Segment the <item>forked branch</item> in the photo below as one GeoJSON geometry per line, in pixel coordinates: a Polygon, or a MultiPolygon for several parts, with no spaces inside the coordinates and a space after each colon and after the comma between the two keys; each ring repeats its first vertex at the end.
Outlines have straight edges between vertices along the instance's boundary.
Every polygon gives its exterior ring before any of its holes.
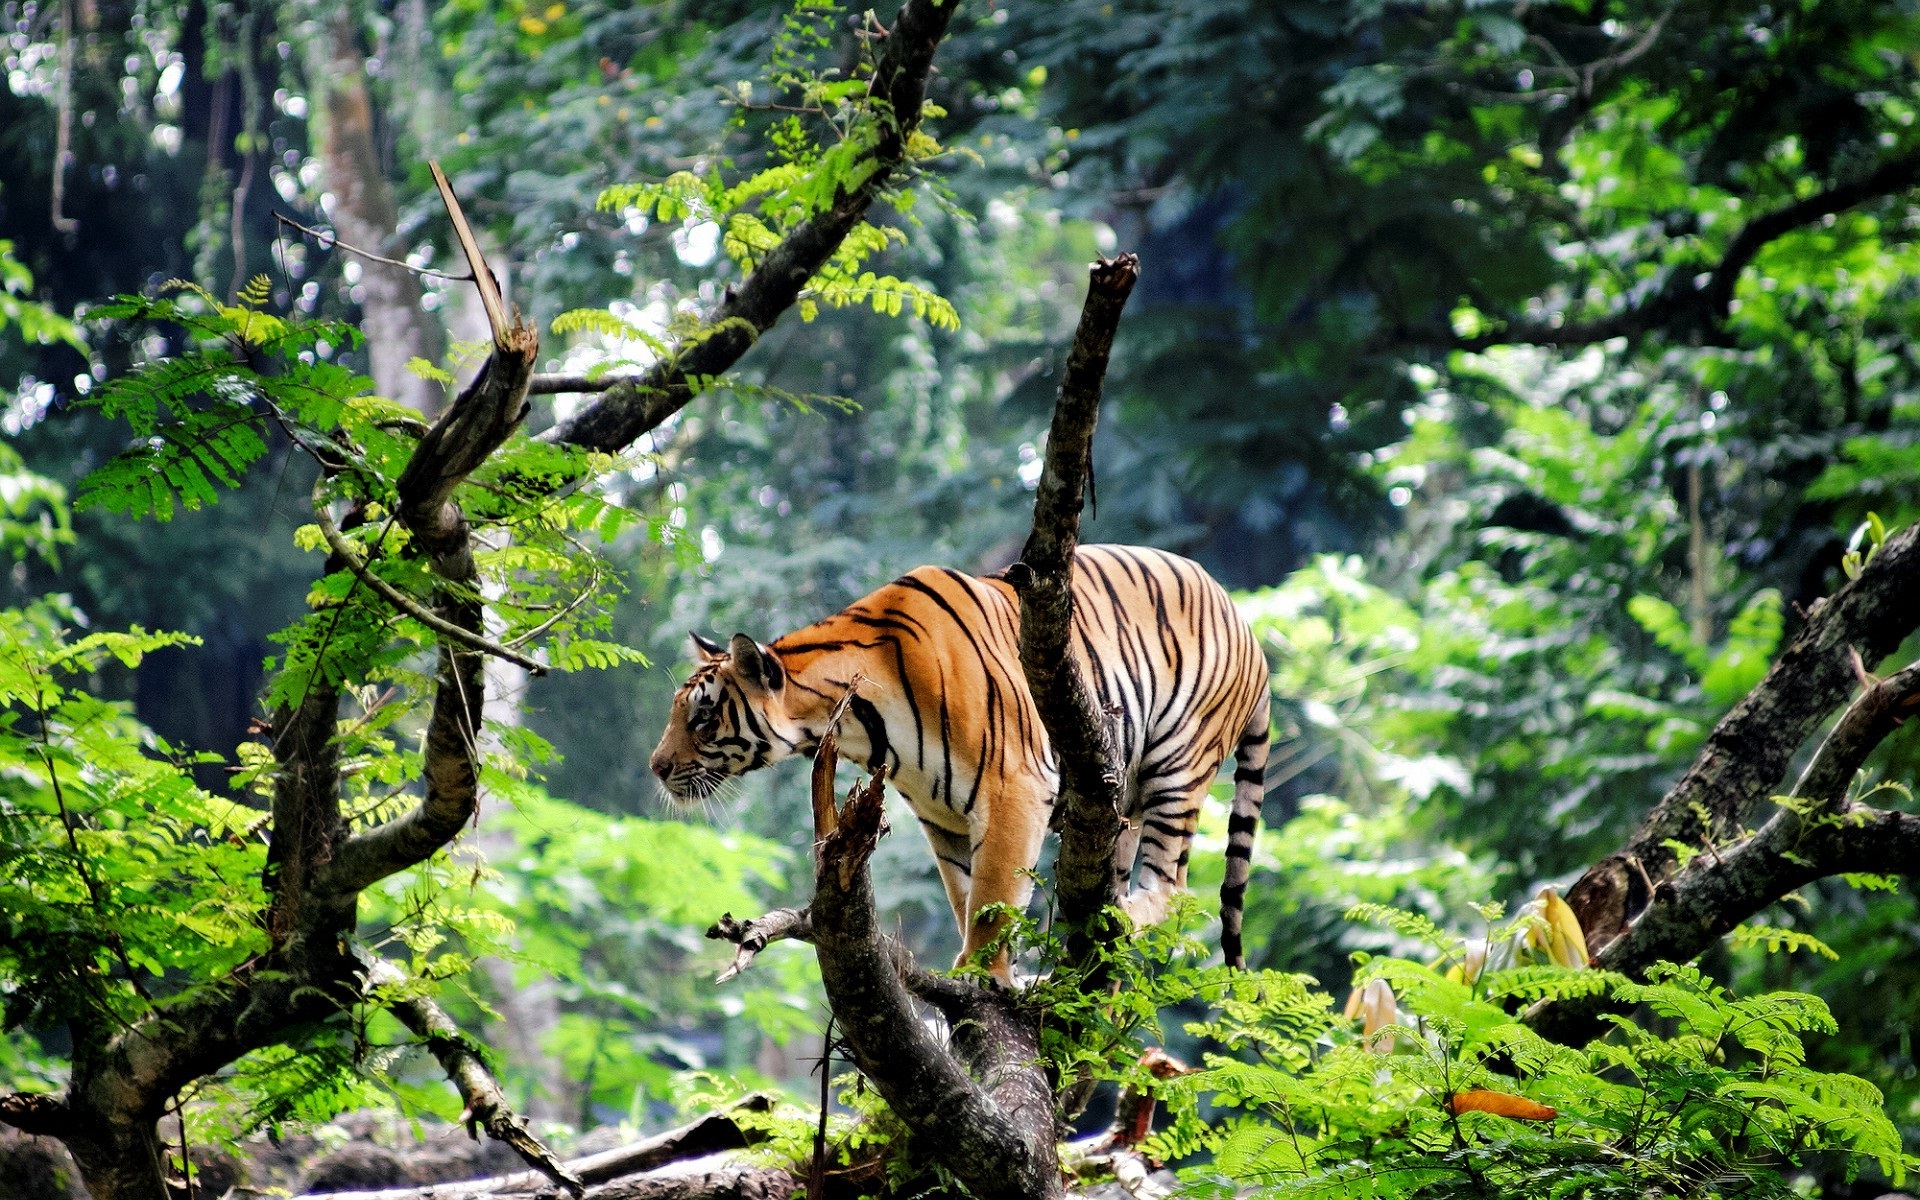
{"type": "MultiPolygon", "coordinates": [[[[1651,890],[1673,875],[1679,864],[1675,847],[1721,846],[1735,840],[1768,796],[1777,794],[1791,758],[1822,721],[1852,695],[1859,683],[1856,661],[1875,666],[1920,625],[1920,525],[1891,536],[1854,579],[1817,607],[1759,684],[1712,731],[1695,762],[1620,850],[1594,866],[1567,893],[1595,954],[1623,932],[1652,899],[1651,890]]],[[[1831,780],[1817,786],[1832,791],[1831,780]]]]}

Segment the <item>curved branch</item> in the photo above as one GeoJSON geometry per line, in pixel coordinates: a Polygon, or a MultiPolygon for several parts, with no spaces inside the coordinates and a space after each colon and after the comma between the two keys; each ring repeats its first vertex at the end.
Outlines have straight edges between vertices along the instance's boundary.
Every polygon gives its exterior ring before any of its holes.
{"type": "Polygon", "coordinates": [[[1920,526],[1912,526],[1890,537],[1856,577],[1814,609],[1801,631],[1779,655],[1763,680],[1716,725],[1695,761],[1620,850],[1589,869],[1567,894],[1596,955],[1624,930],[1652,899],[1649,890],[1674,874],[1678,861],[1672,846],[1720,845],[1735,839],[1759,805],[1777,790],[1793,755],[1831,711],[1846,700],[1856,685],[1855,656],[1873,665],[1889,654],[1920,624],[1920,526]]]}
{"type": "Polygon", "coordinates": [[[547,674],[546,665],[461,627],[435,614],[370,570],[327,513],[324,501],[317,494],[314,507],[317,523],[329,547],[352,573],[396,609],[442,636],[460,643],[473,650],[498,657],[514,663],[537,677],[547,674]]]}
{"type": "Polygon", "coordinates": [[[905,163],[908,140],[920,122],[935,50],[945,35],[959,0],[906,0],[887,34],[869,99],[881,112],[879,138],[855,170],[870,163],[872,169],[851,189],[838,192],[832,205],[789,232],[723,301],[693,341],[637,377],[621,379],[606,388],[601,399],[541,436],[545,439],[608,452],[618,451],[683,407],[698,393],[698,382],[726,372],[792,305],[808,281],[836,250],[905,163]]]}
{"type": "MultiPolygon", "coordinates": [[[[397,1001],[388,1008],[404,1025],[423,1040],[461,1096],[464,1108],[460,1123],[478,1123],[496,1140],[505,1143],[536,1171],[565,1190],[575,1200],[584,1195],[584,1182],[560,1163],[551,1151],[531,1132],[524,1119],[512,1110],[497,1079],[451,1017],[429,998],[418,996],[397,1001]]],[[[402,974],[393,964],[377,960],[369,970],[368,984],[398,980],[402,974]]]]}

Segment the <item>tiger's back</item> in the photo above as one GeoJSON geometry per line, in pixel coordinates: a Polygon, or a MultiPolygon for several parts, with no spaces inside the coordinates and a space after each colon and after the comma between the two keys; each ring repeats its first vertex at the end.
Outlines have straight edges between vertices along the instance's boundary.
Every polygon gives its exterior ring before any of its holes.
{"type": "MultiPolygon", "coordinates": [[[[844,755],[878,768],[883,762],[928,837],[970,953],[993,934],[973,917],[989,903],[1024,904],[1058,787],[1058,767],[1018,662],[1019,600],[1006,580],[923,566],[833,615],[762,647],[740,636],[726,655],[713,654],[681,691],[699,703],[703,688],[733,692],[736,733],[755,747],[728,774],[816,747],[833,707],[857,679],[860,687],[836,736],[844,755]]],[[[1258,644],[1222,589],[1194,562],[1153,549],[1084,545],[1076,557],[1072,650],[1097,703],[1110,715],[1113,744],[1124,760],[1129,820],[1115,855],[1116,884],[1121,890],[1139,867],[1135,891],[1123,902],[1138,924],[1161,920],[1172,892],[1184,888],[1192,833],[1208,786],[1229,753],[1238,757],[1223,902],[1223,947],[1230,962],[1240,961],[1240,908],[1261,798],[1266,757],[1268,672],[1258,644]]],[[[671,725],[655,763],[675,736],[671,725]]]]}

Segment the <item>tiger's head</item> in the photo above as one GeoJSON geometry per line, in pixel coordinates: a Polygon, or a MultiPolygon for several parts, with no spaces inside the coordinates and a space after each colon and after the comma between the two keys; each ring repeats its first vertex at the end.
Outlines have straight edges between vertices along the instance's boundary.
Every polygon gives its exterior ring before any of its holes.
{"type": "Polygon", "coordinates": [[[693,803],[710,797],[727,779],[792,756],[805,734],[786,714],[786,673],[776,655],[746,635],[736,633],[725,648],[696,633],[691,635],[697,665],[674,697],[669,721],[649,765],[675,803],[693,803]]]}

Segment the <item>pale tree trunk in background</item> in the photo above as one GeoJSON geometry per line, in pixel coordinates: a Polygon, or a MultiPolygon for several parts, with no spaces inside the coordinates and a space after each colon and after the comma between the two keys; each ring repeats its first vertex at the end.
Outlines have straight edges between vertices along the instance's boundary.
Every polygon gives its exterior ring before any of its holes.
{"type": "MultiPolygon", "coordinates": [[[[395,242],[398,208],[379,161],[365,62],[350,15],[344,7],[328,20],[320,50],[325,120],[321,148],[327,190],[334,196],[329,216],[344,242],[392,257],[402,257],[395,242]]],[[[440,326],[421,306],[422,290],[417,276],[399,267],[361,260],[362,320],[376,392],[434,416],[446,401],[441,384],[415,376],[405,364],[416,355],[439,365],[445,351],[440,326]]],[[[559,996],[553,981],[541,977],[517,988],[512,964],[490,958],[479,961],[501,1019],[489,1026],[489,1040],[531,1085],[528,1095],[513,1097],[534,1120],[563,1120],[572,1112],[560,1063],[544,1051],[544,1043],[559,1021],[559,996]]],[[[520,667],[491,658],[486,665],[486,720],[507,725],[518,724],[528,676],[520,667]]],[[[490,336],[485,316],[467,288],[449,290],[448,325],[456,337],[483,342],[490,336]]],[[[513,841],[504,829],[486,823],[464,840],[468,847],[498,862],[512,852],[513,841]]],[[[416,10],[402,37],[420,36],[425,21],[416,10]]],[[[418,63],[420,56],[401,54],[395,60],[418,63]]]]}
{"type": "MultiPolygon", "coordinates": [[[[559,1060],[547,1052],[544,1042],[560,1021],[559,991],[554,979],[539,974],[517,986],[515,966],[498,958],[484,957],[476,964],[489,983],[499,1021],[489,1023],[486,1035],[504,1063],[512,1064],[513,1075],[528,1082],[528,1092],[514,1097],[523,1112],[536,1121],[574,1121],[583,1107],[571,1094],[573,1089],[559,1060]]],[[[486,667],[485,720],[507,727],[521,724],[522,702],[530,677],[519,665],[491,658],[486,667]]],[[[494,862],[504,862],[514,849],[514,836],[497,821],[485,821],[464,842],[494,862]]],[[[498,749],[497,738],[483,733],[483,742],[489,751],[498,749]]]]}
{"type": "MultiPolygon", "coordinates": [[[[399,211],[382,169],[374,138],[372,99],[367,88],[366,59],[360,51],[349,8],[342,6],[328,20],[313,54],[323,127],[320,151],[326,189],[334,200],[328,216],[344,243],[392,258],[405,257],[395,237],[399,211]]],[[[444,400],[440,385],[409,372],[407,362],[416,356],[438,365],[445,347],[436,322],[421,307],[422,291],[417,276],[402,267],[363,259],[359,260],[363,332],[376,392],[434,416],[444,400]]]]}

